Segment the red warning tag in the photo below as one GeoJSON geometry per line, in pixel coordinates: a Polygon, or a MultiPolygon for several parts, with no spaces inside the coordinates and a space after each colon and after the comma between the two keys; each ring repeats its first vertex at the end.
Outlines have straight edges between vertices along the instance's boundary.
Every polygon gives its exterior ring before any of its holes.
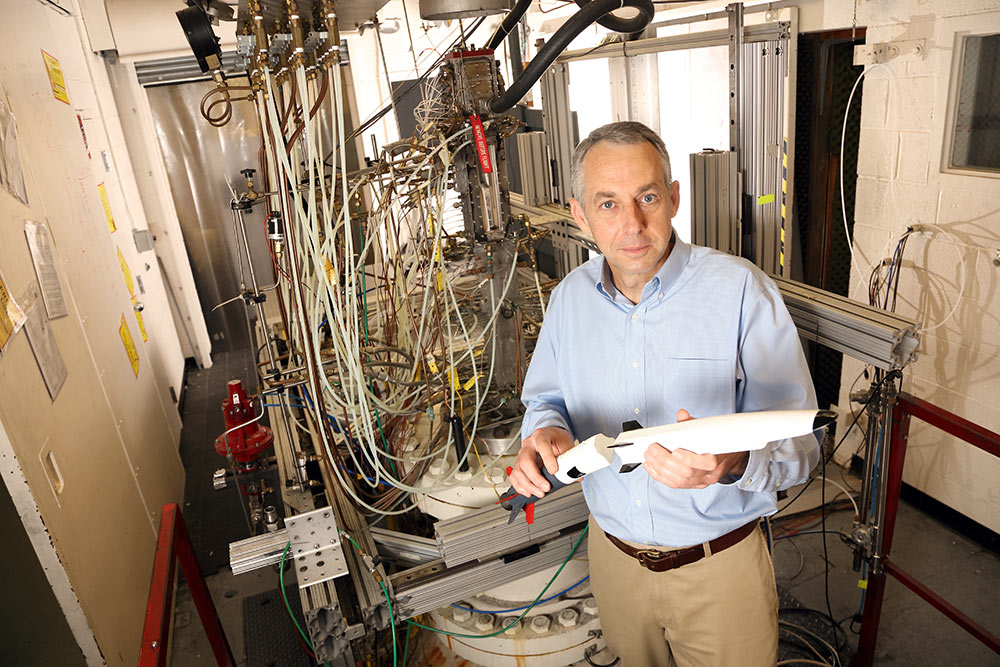
{"type": "Polygon", "coordinates": [[[484,130],[482,123],[478,115],[471,115],[470,120],[473,129],[473,133],[479,159],[483,173],[492,173],[492,167],[484,130]]]}

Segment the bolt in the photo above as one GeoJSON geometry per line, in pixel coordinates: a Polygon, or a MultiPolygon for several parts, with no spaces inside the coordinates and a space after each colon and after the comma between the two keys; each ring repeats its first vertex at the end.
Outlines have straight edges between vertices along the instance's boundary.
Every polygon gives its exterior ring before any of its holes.
{"type": "Polygon", "coordinates": [[[494,621],[492,615],[484,613],[476,615],[475,627],[479,631],[484,632],[492,630],[494,621]]]}
{"type": "Polygon", "coordinates": [[[538,634],[545,634],[550,630],[551,621],[547,615],[539,615],[532,619],[531,626],[532,631],[538,634]]]}
{"type": "Polygon", "coordinates": [[[432,475],[439,476],[444,473],[447,468],[447,463],[445,459],[435,459],[428,467],[428,472],[432,475]]]}
{"type": "Polygon", "coordinates": [[[155,640],[151,642],[151,648],[156,649],[157,649],[159,645],[158,641],[155,641],[155,640]]]}
{"type": "Polygon", "coordinates": [[[559,614],[558,621],[561,626],[568,628],[573,628],[577,623],[579,613],[574,609],[564,609],[559,614]]]}
{"type": "Polygon", "coordinates": [[[465,609],[455,607],[452,611],[453,618],[456,622],[463,623],[468,622],[471,618],[471,612],[465,609]]]}
{"type": "Polygon", "coordinates": [[[590,615],[598,615],[598,609],[596,601],[593,597],[589,597],[583,601],[583,613],[590,615]]]}
{"type": "MultiPolygon", "coordinates": [[[[497,468],[493,468],[488,471],[488,477],[489,481],[493,484],[500,484],[504,482],[506,477],[503,471],[497,468]]],[[[1000,262],[1000,259],[996,260],[1000,262]]]]}
{"type": "Polygon", "coordinates": [[[507,617],[502,620],[501,626],[505,628],[505,635],[513,635],[519,632],[521,625],[521,621],[517,620],[517,617],[507,617]]]}
{"type": "Polygon", "coordinates": [[[463,482],[467,481],[471,479],[473,474],[471,470],[460,470],[455,473],[455,479],[463,482]]]}

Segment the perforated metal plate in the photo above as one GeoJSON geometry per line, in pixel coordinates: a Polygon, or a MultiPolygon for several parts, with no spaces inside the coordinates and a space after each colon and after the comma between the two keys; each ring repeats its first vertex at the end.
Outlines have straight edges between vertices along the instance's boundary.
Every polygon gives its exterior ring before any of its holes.
{"type": "Polygon", "coordinates": [[[306,513],[286,518],[285,523],[291,545],[292,562],[299,586],[303,588],[342,576],[348,572],[334,514],[328,506],[306,513]]]}

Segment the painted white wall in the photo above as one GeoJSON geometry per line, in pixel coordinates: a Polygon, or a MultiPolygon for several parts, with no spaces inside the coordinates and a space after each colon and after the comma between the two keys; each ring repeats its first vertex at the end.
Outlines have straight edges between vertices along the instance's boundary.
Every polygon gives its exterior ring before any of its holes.
{"type": "Polygon", "coordinates": [[[117,60],[106,64],[123,135],[126,141],[133,177],[144,208],[147,224],[155,239],[155,256],[151,259],[162,264],[162,275],[168,283],[168,296],[171,300],[171,313],[184,357],[194,357],[201,368],[211,368],[211,342],[187,253],[185,242],[172,195],[147,95],[136,76],[134,63],[117,60]]]}
{"type": "Polygon", "coordinates": [[[89,165],[96,181],[105,183],[118,231],[115,240],[116,248],[121,251],[133,279],[134,303],[142,306],[141,317],[149,336],[146,344],[159,398],[174,441],[179,444],[181,422],[176,401],[180,394],[183,381],[184,358],[162,274],[153,251],[139,252],[133,237],[133,230],[145,230],[149,228],[129,154],[104,61],[89,45],[87,32],[81,19],[76,19],[75,24],[80,49],[64,59],[63,71],[68,83],[76,83],[72,102],[83,123],[91,156],[89,165]]]}
{"type": "MultiPolygon", "coordinates": [[[[862,108],[855,232],[856,270],[852,272],[851,297],[867,301],[867,277],[871,262],[878,262],[909,224],[935,224],[955,235],[962,245],[956,245],[939,234],[911,236],[904,257],[898,313],[918,319],[928,330],[922,334],[919,360],[905,372],[903,389],[991,430],[1000,432],[1000,320],[1000,269],[992,264],[994,250],[1000,246],[1000,177],[942,173],[949,98],[952,90],[956,34],[1000,32],[1000,9],[995,2],[935,2],[866,3],[859,8],[859,22],[868,26],[867,43],[915,39],[926,39],[926,57],[902,56],[886,64],[892,75],[878,69],[866,76],[862,108]],[[959,299],[959,307],[950,321],[935,328],[959,299]]],[[[1000,460],[914,419],[912,425],[903,480],[995,531],[1000,530],[1000,460]]],[[[841,405],[848,405],[848,391],[862,367],[844,359],[841,405]]]]}

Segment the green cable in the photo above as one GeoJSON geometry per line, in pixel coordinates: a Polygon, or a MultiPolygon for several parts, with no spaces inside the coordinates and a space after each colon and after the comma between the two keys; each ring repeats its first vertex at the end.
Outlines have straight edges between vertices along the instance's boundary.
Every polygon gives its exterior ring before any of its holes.
{"type": "MultiPolygon", "coordinates": [[[[542,598],[567,565],[572,559],[588,530],[589,526],[585,526],[569,554],[552,577],[531,604],[512,622],[499,630],[489,634],[479,635],[455,633],[424,625],[410,619],[405,620],[408,624],[437,633],[453,637],[473,639],[490,638],[501,634],[524,618],[542,598]]],[[[384,583],[380,580],[379,584],[385,596],[389,608],[391,628],[393,639],[393,664],[397,665],[397,653],[393,611],[389,595],[384,583]]],[[[356,541],[347,533],[341,530],[340,534],[350,541],[362,556],[364,553],[356,541]]],[[[408,649],[409,633],[407,633],[406,649],[408,649]]],[[[404,649],[404,667],[407,651],[404,649]]]]}
{"type": "Polygon", "coordinates": [[[408,618],[406,623],[437,633],[453,637],[474,639],[495,637],[503,633],[509,628],[513,626],[524,618],[545,594],[575,554],[583,538],[587,534],[588,528],[585,526],[570,553],[553,576],[531,604],[511,623],[497,631],[488,634],[480,635],[454,633],[421,624],[408,618]]]}
{"type": "MultiPolygon", "coordinates": [[[[287,597],[283,581],[283,576],[286,559],[291,547],[291,542],[288,541],[285,548],[282,553],[282,556],[279,568],[279,581],[281,593],[288,613],[296,628],[311,652],[315,655],[316,652],[308,637],[299,624],[292,610],[287,597]]],[[[328,663],[324,661],[323,664],[330,667],[328,663]]]]}
{"type": "Polygon", "coordinates": [[[379,584],[385,596],[389,611],[390,619],[390,631],[392,636],[393,656],[393,663],[394,667],[398,665],[397,652],[397,642],[395,629],[395,625],[392,606],[388,592],[383,582],[380,579],[379,584]]]}
{"type": "Polygon", "coordinates": [[[410,640],[410,630],[407,626],[406,631],[406,640],[404,646],[403,659],[402,663],[402,667],[406,667],[408,652],[408,648],[410,640]]]}
{"type": "MultiPolygon", "coordinates": [[[[397,654],[397,644],[395,632],[395,624],[392,604],[386,587],[380,578],[378,582],[385,596],[389,611],[390,619],[390,630],[392,634],[393,644],[393,666],[398,665],[397,654]]],[[[364,552],[356,541],[344,530],[337,531],[353,545],[360,555],[364,556],[364,552]]],[[[404,653],[404,666],[405,664],[405,651],[404,653]]],[[[407,648],[409,638],[407,636],[407,648]]]]}

